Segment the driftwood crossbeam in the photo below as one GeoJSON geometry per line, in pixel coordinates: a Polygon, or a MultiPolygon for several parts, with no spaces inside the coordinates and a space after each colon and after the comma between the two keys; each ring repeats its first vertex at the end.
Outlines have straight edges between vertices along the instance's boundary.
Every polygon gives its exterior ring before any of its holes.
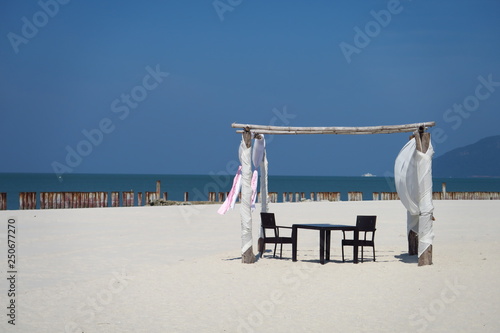
{"type": "Polygon", "coordinates": [[[245,130],[261,134],[289,135],[310,134],[349,134],[353,135],[372,134],[386,134],[397,133],[414,132],[421,128],[426,128],[435,126],[435,122],[425,122],[423,123],[419,123],[400,125],[368,126],[370,127],[290,127],[272,126],[258,125],[233,123],[231,128],[238,128],[237,133],[243,133],[245,130]]]}

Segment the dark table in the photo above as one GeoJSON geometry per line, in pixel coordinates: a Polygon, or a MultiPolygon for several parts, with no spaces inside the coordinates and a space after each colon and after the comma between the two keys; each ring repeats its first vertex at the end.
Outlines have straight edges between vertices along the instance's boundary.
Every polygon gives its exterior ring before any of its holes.
{"type": "Polygon", "coordinates": [[[298,229],[306,229],[319,230],[320,234],[320,260],[321,264],[325,264],[325,259],[330,261],[330,248],[331,232],[332,230],[349,231],[354,231],[353,262],[358,264],[358,247],[357,242],[359,239],[359,231],[356,226],[350,225],[321,224],[292,224],[292,261],[297,261],[297,247],[298,229]]]}

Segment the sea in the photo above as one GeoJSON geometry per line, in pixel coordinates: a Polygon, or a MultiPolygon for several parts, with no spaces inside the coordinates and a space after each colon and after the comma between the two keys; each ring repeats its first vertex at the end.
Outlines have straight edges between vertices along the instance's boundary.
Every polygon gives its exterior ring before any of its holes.
{"type": "MultiPolygon", "coordinates": [[[[59,178],[55,174],[23,173],[0,173],[0,193],[7,193],[7,209],[14,210],[19,209],[19,192],[37,192],[37,198],[40,192],[121,192],[125,191],[144,192],[156,192],[156,181],[161,182],[161,193],[168,192],[168,200],[180,201],[184,199],[184,193],[189,192],[189,201],[208,201],[208,192],[227,192],[231,189],[234,175],[216,174],[208,175],[114,174],[66,174],[59,178]]],[[[372,192],[395,192],[394,178],[390,176],[382,177],[373,176],[357,177],[323,176],[288,176],[270,175],[268,182],[269,192],[278,192],[278,201],[282,201],[282,192],[305,192],[306,198],[310,197],[310,192],[341,192],[341,200],[347,200],[348,192],[363,192],[363,200],[372,200],[372,192]]],[[[440,192],[445,182],[447,192],[500,192],[500,178],[433,178],[433,191],[440,192]]]]}

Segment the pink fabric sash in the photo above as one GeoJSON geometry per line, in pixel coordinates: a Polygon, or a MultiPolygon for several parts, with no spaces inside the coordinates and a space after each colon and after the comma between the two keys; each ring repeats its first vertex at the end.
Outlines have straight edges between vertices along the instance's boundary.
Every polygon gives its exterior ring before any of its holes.
{"type": "Polygon", "coordinates": [[[234,207],[236,200],[240,192],[241,186],[241,166],[239,166],[238,170],[233,180],[233,185],[231,190],[226,199],[217,212],[222,215],[224,215],[229,209],[234,207]]]}
{"type": "MultiPolygon", "coordinates": [[[[226,199],[217,212],[221,215],[224,215],[229,209],[233,209],[241,189],[241,166],[239,166],[238,170],[233,180],[233,186],[226,199]]],[[[258,174],[257,170],[254,170],[251,181],[252,195],[251,207],[254,211],[257,197],[257,192],[258,174]]]]}
{"type": "Polygon", "coordinates": [[[254,170],[253,173],[251,183],[252,193],[252,197],[251,206],[252,212],[255,208],[255,205],[257,197],[257,188],[258,178],[258,174],[257,170],[254,170]]]}

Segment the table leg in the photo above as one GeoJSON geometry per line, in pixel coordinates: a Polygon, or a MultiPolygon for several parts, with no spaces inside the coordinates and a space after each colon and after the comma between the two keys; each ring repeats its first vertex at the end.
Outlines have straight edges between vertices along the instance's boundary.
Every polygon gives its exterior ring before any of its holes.
{"type": "Polygon", "coordinates": [[[297,228],[292,226],[292,261],[295,262],[297,261],[297,238],[298,234],[297,232],[297,228]]]}
{"type": "Polygon", "coordinates": [[[332,231],[328,230],[326,232],[325,246],[326,250],[325,260],[329,261],[330,259],[330,255],[331,237],[331,232],[332,231]]]}
{"type": "Polygon", "coordinates": [[[324,230],[320,230],[320,263],[323,265],[325,262],[325,237],[326,231],[324,230]]]}
{"type": "Polygon", "coordinates": [[[357,230],[354,230],[354,237],[353,254],[353,261],[356,265],[358,262],[358,248],[359,234],[359,230],[355,229],[357,230]]]}

